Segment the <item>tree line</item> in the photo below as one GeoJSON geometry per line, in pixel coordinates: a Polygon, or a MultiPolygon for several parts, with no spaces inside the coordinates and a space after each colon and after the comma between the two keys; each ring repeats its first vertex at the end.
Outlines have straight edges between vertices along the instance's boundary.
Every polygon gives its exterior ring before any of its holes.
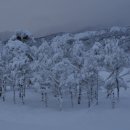
{"type": "Polygon", "coordinates": [[[119,101],[120,95],[120,87],[127,88],[127,84],[124,79],[125,74],[121,74],[125,68],[129,68],[129,59],[128,55],[119,45],[120,42],[119,39],[113,38],[108,38],[100,42],[95,42],[90,45],[78,39],[73,39],[71,35],[67,34],[62,36],[58,36],[54,37],[51,41],[47,41],[44,39],[42,39],[42,43],[40,46],[34,45],[38,43],[29,32],[19,31],[10,38],[6,44],[1,43],[0,52],[0,97],[6,102],[7,86],[10,86],[11,90],[13,94],[13,102],[16,103],[16,98],[19,98],[20,98],[22,103],[24,104],[26,100],[25,99],[27,93],[26,90],[29,89],[36,89],[41,96],[41,100],[47,108],[49,100],[53,97],[56,98],[59,105],[59,109],[62,110],[64,102],[67,99],[71,104],[73,108],[76,101],[80,105],[85,95],[85,98],[89,108],[93,103],[98,105],[100,93],[98,92],[102,89],[106,90],[106,97],[110,98],[113,109],[117,101],[119,101]],[[102,70],[110,75],[104,80],[101,74],[102,70]],[[19,96],[17,97],[16,94],[17,92],[19,96]],[[31,42],[33,44],[31,47],[31,42]]]}

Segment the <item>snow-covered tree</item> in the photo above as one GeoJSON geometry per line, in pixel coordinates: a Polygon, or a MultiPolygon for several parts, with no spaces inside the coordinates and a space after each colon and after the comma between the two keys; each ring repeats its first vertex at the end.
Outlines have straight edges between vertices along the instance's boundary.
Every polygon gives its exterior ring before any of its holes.
{"type": "Polygon", "coordinates": [[[63,94],[69,91],[70,87],[71,86],[68,86],[66,81],[69,80],[67,79],[71,77],[69,77],[73,72],[74,74],[74,70],[75,70],[73,66],[68,59],[63,59],[62,61],[54,65],[54,67],[52,69],[52,79],[51,77],[53,85],[52,88],[54,92],[55,96],[55,98],[56,96],[59,102],[60,110],[62,110],[63,96],[63,94]]]}
{"type": "Polygon", "coordinates": [[[48,99],[47,98],[50,85],[49,81],[48,81],[51,74],[51,72],[52,60],[51,62],[52,52],[51,47],[49,45],[46,41],[43,41],[42,45],[40,46],[36,49],[35,48],[34,60],[32,64],[31,63],[32,73],[32,84],[36,90],[40,91],[41,97],[42,102],[46,102],[45,103],[46,108],[47,106],[48,99]]]}
{"type": "Polygon", "coordinates": [[[110,72],[110,75],[107,80],[105,85],[107,89],[107,96],[108,96],[112,95],[113,97],[113,101],[115,97],[115,88],[117,91],[117,99],[119,100],[120,91],[120,87],[122,87],[126,88],[126,85],[122,77],[120,76],[122,71],[123,71],[124,67],[126,67],[126,66],[128,62],[128,57],[124,51],[124,50],[120,48],[118,44],[118,40],[111,40],[107,41],[108,43],[105,47],[105,57],[104,64],[107,71],[110,72]]]}
{"type": "Polygon", "coordinates": [[[10,76],[9,75],[10,82],[11,82],[14,93],[14,104],[15,102],[15,92],[18,88],[20,91],[20,96],[22,93],[22,96],[19,97],[22,97],[22,101],[23,103],[23,94],[25,97],[25,93],[26,83],[27,83],[29,79],[30,63],[32,62],[33,58],[31,56],[30,50],[28,46],[20,41],[16,40],[17,41],[9,41],[5,47],[6,53],[8,60],[8,72],[10,76]],[[22,82],[27,82],[23,84],[22,82]],[[19,85],[19,89],[18,87],[19,85]]]}
{"type": "Polygon", "coordinates": [[[91,58],[90,59],[93,66],[94,64],[93,68],[94,66],[94,70],[96,77],[95,78],[96,84],[96,88],[95,97],[97,101],[96,104],[98,104],[98,95],[99,91],[98,93],[100,83],[99,85],[99,83],[101,79],[99,75],[99,73],[103,67],[104,53],[103,49],[103,45],[101,43],[97,42],[93,45],[93,46],[91,50],[90,51],[91,58]]]}
{"type": "Polygon", "coordinates": [[[86,91],[85,92],[87,93],[88,107],[90,107],[92,102],[95,100],[97,105],[98,103],[98,92],[99,86],[98,82],[99,78],[98,74],[99,70],[98,69],[98,65],[96,60],[94,56],[90,53],[89,52],[86,56],[82,70],[82,80],[81,82],[84,87],[86,91]]]}
{"type": "Polygon", "coordinates": [[[82,94],[81,95],[82,91],[82,87],[80,78],[81,76],[81,70],[83,66],[85,58],[84,56],[85,56],[86,49],[84,45],[81,41],[77,40],[74,42],[74,44],[72,50],[72,52],[71,61],[76,70],[75,75],[75,76],[77,80],[76,79],[77,84],[76,89],[77,87],[77,92],[78,104],[82,103],[81,102],[81,98],[82,94]]]}
{"type": "Polygon", "coordinates": [[[3,56],[3,46],[1,46],[0,49],[0,97],[2,97],[3,101],[5,101],[5,97],[6,83],[6,66],[5,61],[6,61],[3,56]]]}

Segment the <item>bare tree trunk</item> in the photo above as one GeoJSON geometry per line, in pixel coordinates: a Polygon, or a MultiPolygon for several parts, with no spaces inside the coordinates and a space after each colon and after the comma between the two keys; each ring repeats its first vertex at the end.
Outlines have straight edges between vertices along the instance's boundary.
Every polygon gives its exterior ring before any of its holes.
{"type": "Polygon", "coordinates": [[[5,101],[5,84],[4,83],[6,82],[3,81],[2,94],[2,98],[4,103],[5,101]]]}
{"type": "Polygon", "coordinates": [[[112,107],[114,110],[115,106],[115,94],[113,89],[112,98],[112,107]]]}
{"type": "Polygon", "coordinates": [[[116,83],[117,87],[116,85],[117,89],[117,98],[119,102],[119,98],[120,92],[119,94],[120,91],[118,78],[118,67],[116,70],[116,83]]]}
{"type": "Polygon", "coordinates": [[[98,81],[99,83],[98,78],[99,77],[97,72],[97,82],[96,95],[96,104],[97,106],[99,102],[98,99],[98,95],[99,85],[98,81]]]}
{"type": "Polygon", "coordinates": [[[0,97],[2,97],[2,87],[0,87],[0,97]]]}
{"type": "Polygon", "coordinates": [[[45,107],[48,107],[48,103],[47,92],[44,93],[45,99],[45,107]]]}
{"type": "Polygon", "coordinates": [[[43,103],[44,99],[44,95],[42,91],[41,96],[41,100],[43,103]]]}
{"type": "Polygon", "coordinates": [[[3,87],[2,98],[4,103],[5,101],[5,91],[3,87]]]}
{"type": "Polygon", "coordinates": [[[24,104],[24,95],[22,93],[22,99],[21,97],[22,101],[22,104],[24,104]]]}
{"type": "Polygon", "coordinates": [[[15,105],[16,103],[16,97],[15,86],[13,84],[13,101],[15,105]]]}
{"type": "Polygon", "coordinates": [[[93,88],[91,84],[90,94],[91,102],[93,102],[93,88]]]}
{"type": "Polygon", "coordinates": [[[58,98],[60,110],[61,112],[63,108],[63,100],[61,96],[59,96],[58,98]]]}
{"type": "Polygon", "coordinates": [[[24,88],[23,92],[25,98],[26,95],[26,87],[24,83],[24,87],[23,90],[24,88]]]}
{"type": "Polygon", "coordinates": [[[88,101],[88,106],[90,109],[91,103],[90,94],[90,90],[88,89],[87,93],[88,101]]]}
{"type": "Polygon", "coordinates": [[[117,90],[117,98],[119,101],[120,92],[118,79],[116,78],[117,90]]]}
{"type": "Polygon", "coordinates": [[[71,103],[72,109],[74,107],[73,98],[73,94],[71,90],[70,91],[71,99],[71,103]]]}
{"type": "Polygon", "coordinates": [[[78,104],[81,104],[81,87],[79,86],[78,99],[78,104]]]}
{"type": "Polygon", "coordinates": [[[58,91],[58,99],[59,103],[60,111],[62,111],[63,105],[63,101],[61,88],[60,86],[58,89],[59,93],[58,91]]]}
{"type": "Polygon", "coordinates": [[[45,102],[45,107],[48,107],[48,103],[47,92],[42,92],[41,95],[43,105],[45,102]]]}
{"type": "Polygon", "coordinates": [[[22,91],[21,94],[22,104],[24,104],[24,88],[22,84],[21,87],[22,91]]]}

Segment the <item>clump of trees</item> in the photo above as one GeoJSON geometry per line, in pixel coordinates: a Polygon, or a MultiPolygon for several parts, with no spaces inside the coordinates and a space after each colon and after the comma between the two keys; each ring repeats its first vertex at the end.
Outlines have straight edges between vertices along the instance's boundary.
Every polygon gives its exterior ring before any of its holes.
{"type": "Polygon", "coordinates": [[[116,99],[119,101],[120,91],[120,87],[128,88],[123,78],[122,72],[124,68],[128,67],[129,63],[129,60],[127,55],[122,48],[120,48],[118,39],[112,38],[114,39],[105,40],[102,42],[95,42],[89,50],[87,44],[80,40],[76,39],[71,35],[67,34],[53,38],[50,42],[43,40],[41,45],[39,47],[35,46],[30,46],[27,42],[33,42],[33,38],[29,33],[23,32],[16,32],[16,34],[8,41],[6,45],[2,45],[0,49],[0,95],[5,102],[6,88],[7,86],[11,86],[11,90],[13,93],[13,100],[16,104],[16,98],[20,98],[22,103],[24,104],[26,95],[26,89],[35,89],[41,96],[41,100],[47,108],[49,100],[51,100],[51,97],[56,98],[59,105],[60,110],[62,110],[65,99],[74,107],[75,104],[81,104],[84,99],[90,108],[92,104],[97,104],[98,106],[100,94],[101,89],[106,89],[107,93],[107,97],[111,99],[113,108],[115,107],[116,99]],[[109,77],[104,81],[99,73],[104,70],[109,73],[109,77]],[[15,96],[18,92],[19,97],[15,96]]]}
{"type": "Polygon", "coordinates": [[[116,97],[118,101],[119,100],[120,92],[120,88],[122,87],[126,89],[127,88],[127,84],[125,82],[123,78],[123,75],[121,75],[124,68],[128,66],[129,60],[128,56],[127,55],[122,48],[119,47],[119,41],[117,40],[113,40],[109,41],[108,39],[108,44],[105,46],[104,51],[105,52],[104,55],[105,56],[104,65],[106,69],[110,74],[110,75],[107,80],[105,84],[105,86],[107,90],[107,97],[112,96],[112,106],[115,107],[115,99],[116,97]],[[115,89],[116,91],[116,96],[115,93],[115,89]]]}

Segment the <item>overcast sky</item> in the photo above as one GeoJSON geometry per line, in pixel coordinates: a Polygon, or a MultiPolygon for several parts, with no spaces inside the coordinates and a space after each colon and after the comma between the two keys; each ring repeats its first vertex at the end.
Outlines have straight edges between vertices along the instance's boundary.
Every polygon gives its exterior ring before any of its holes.
{"type": "Polygon", "coordinates": [[[67,32],[80,30],[86,28],[90,26],[94,26],[101,25],[99,26],[116,25],[130,25],[130,0],[0,0],[0,32],[9,30],[12,31],[19,29],[26,29],[34,33],[40,31],[44,33],[42,34],[46,34],[58,32],[69,31],[67,32]]]}

